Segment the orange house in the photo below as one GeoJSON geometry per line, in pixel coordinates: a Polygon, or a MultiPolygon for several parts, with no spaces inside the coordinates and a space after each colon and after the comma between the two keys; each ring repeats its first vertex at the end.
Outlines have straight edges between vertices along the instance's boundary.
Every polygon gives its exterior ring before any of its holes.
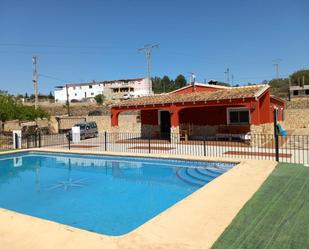
{"type": "Polygon", "coordinates": [[[171,134],[182,134],[184,131],[188,137],[192,139],[202,136],[226,134],[271,133],[273,130],[273,112],[274,108],[278,109],[278,121],[284,120],[284,109],[285,103],[282,99],[271,96],[268,85],[259,85],[235,87],[229,87],[207,84],[196,84],[187,86],[172,92],[168,93],[132,99],[125,101],[113,106],[111,110],[111,123],[113,127],[118,127],[118,115],[122,112],[132,110],[139,110],[141,117],[141,133],[146,136],[165,137],[171,134]]]}

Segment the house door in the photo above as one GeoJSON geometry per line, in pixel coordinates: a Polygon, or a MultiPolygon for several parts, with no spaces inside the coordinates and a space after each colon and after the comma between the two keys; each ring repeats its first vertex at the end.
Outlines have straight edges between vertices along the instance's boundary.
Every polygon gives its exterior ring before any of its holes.
{"type": "Polygon", "coordinates": [[[160,125],[161,137],[168,137],[169,139],[170,133],[171,123],[170,112],[168,111],[160,111],[160,125]]]}

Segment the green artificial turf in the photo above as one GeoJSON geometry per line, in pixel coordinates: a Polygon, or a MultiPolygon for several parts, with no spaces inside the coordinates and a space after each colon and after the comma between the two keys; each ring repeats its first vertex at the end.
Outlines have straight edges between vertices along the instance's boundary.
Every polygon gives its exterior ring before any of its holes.
{"type": "Polygon", "coordinates": [[[213,246],[212,249],[264,249],[268,248],[277,249],[309,249],[309,167],[305,167],[300,165],[280,163],[276,168],[262,186],[241,210],[230,225],[220,237],[213,246]]]}

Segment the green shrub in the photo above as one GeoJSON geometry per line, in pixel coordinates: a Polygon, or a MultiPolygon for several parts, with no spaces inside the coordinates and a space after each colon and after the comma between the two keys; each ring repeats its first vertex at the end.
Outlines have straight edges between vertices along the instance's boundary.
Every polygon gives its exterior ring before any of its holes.
{"type": "Polygon", "coordinates": [[[4,122],[10,120],[18,119],[19,120],[28,121],[32,121],[38,118],[49,118],[49,114],[45,111],[39,107],[39,108],[36,109],[32,106],[26,106],[21,103],[18,99],[6,93],[7,92],[0,91],[0,120],[4,122]]]}

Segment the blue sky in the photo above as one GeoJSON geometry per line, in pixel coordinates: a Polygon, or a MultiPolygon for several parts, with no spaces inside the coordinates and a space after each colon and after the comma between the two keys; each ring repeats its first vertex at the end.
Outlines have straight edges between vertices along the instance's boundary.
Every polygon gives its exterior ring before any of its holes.
{"type": "Polygon", "coordinates": [[[145,56],[136,50],[148,43],[158,43],[160,48],[154,50],[152,75],[160,76],[167,75],[173,78],[180,73],[188,77],[189,72],[195,71],[198,81],[213,79],[225,81],[224,71],[229,67],[235,83],[245,84],[249,82],[256,83],[275,77],[275,72],[272,60],[278,58],[282,59],[280,66],[280,75],[285,76],[300,68],[309,68],[309,0],[258,0],[254,1],[242,0],[218,0],[214,1],[198,0],[185,1],[167,0],[115,0],[111,1],[101,0],[26,0],[0,0],[0,89],[15,93],[33,92],[31,55],[37,54],[40,74],[55,78],[39,77],[40,92],[47,93],[55,86],[68,82],[78,82],[138,77],[146,75],[146,63],[145,56]]]}

